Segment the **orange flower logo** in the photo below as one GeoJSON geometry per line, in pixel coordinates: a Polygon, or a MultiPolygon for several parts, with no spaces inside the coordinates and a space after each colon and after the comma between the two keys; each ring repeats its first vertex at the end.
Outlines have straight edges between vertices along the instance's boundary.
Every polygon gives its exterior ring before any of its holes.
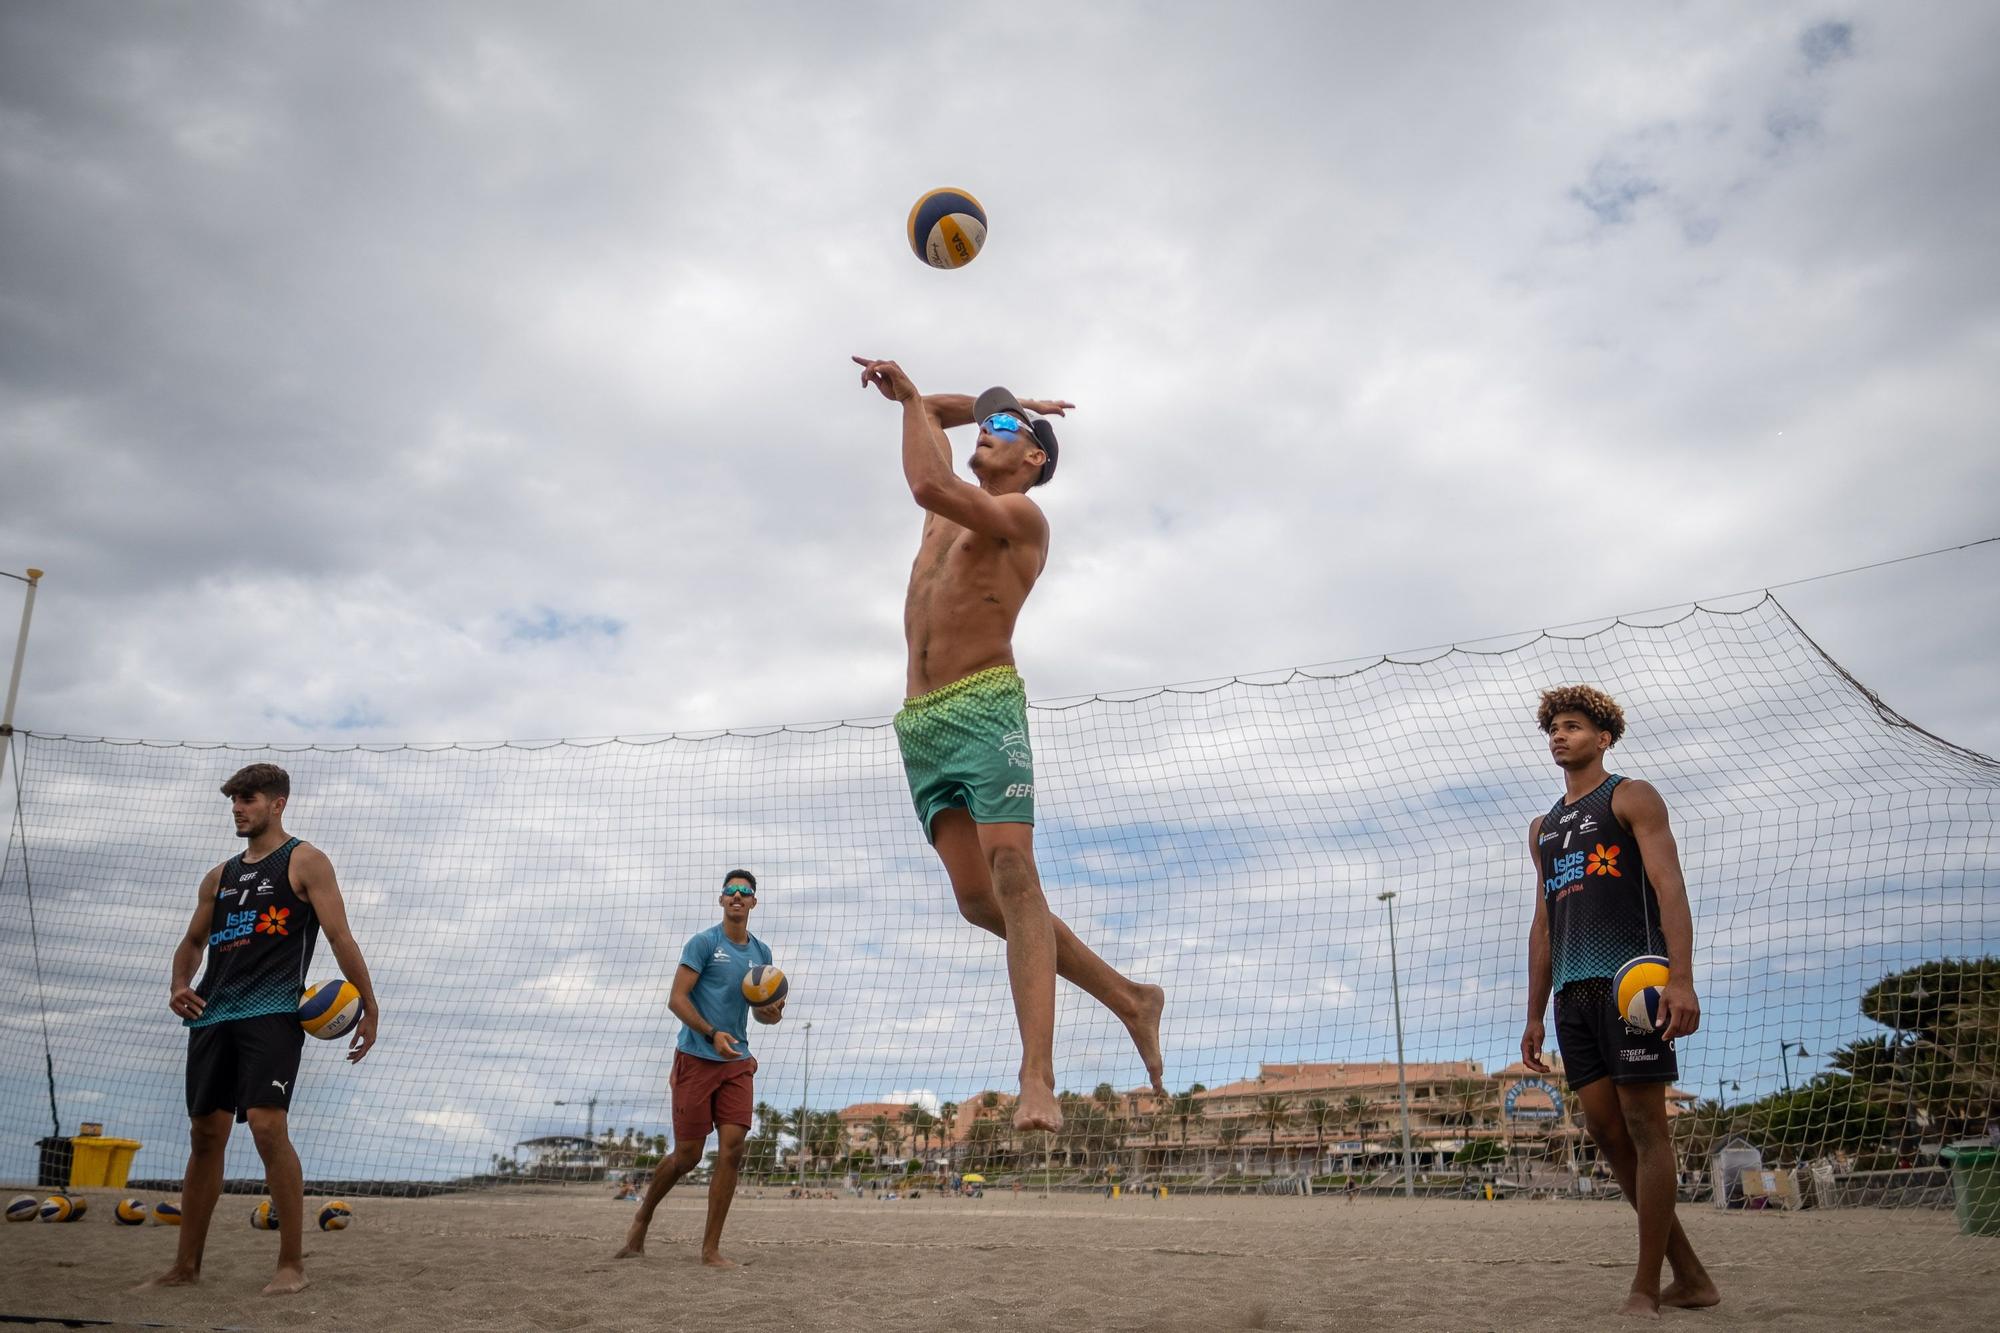
{"type": "Polygon", "coordinates": [[[274,907],[265,910],[259,918],[255,927],[256,932],[283,936],[288,935],[288,929],[285,923],[289,915],[289,908],[274,907]]]}
{"type": "Polygon", "coordinates": [[[1586,873],[1614,877],[1623,877],[1616,864],[1620,848],[1616,846],[1608,848],[1599,843],[1593,852],[1588,856],[1586,864],[1586,873]]]}

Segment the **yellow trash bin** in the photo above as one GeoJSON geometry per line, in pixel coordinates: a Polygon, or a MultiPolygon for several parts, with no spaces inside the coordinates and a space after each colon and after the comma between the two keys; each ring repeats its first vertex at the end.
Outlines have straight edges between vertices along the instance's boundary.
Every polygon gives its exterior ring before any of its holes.
{"type": "Polygon", "coordinates": [[[97,1136],[88,1137],[78,1136],[71,1140],[73,1155],[69,1184],[71,1188],[99,1188],[120,1189],[125,1186],[135,1153],[143,1145],[138,1141],[121,1138],[97,1136]]]}

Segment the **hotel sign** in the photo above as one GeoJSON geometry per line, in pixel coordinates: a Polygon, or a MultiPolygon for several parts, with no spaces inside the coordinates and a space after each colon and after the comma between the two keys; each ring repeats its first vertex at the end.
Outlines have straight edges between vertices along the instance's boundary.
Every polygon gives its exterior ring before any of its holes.
{"type": "Polygon", "coordinates": [[[1540,1078],[1526,1078],[1509,1087],[1504,1099],[1504,1113],[1508,1119],[1556,1119],[1561,1117],[1563,1108],[1560,1092],[1554,1085],[1540,1078]]]}

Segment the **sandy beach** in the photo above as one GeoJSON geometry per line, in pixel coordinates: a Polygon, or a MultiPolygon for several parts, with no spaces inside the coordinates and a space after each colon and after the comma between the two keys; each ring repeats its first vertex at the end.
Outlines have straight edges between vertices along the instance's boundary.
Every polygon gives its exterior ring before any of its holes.
{"type": "MultiPolygon", "coordinates": [[[[308,1236],[309,1291],[291,1298],[261,1298],[278,1242],[245,1224],[252,1199],[226,1195],[212,1230],[205,1283],[191,1290],[131,1292],[131,1284],[168,1264],[176,1238],[171,1228],[114,1226],[111,1194],[95,1194],[82,1222],[0,1226],[0,1315],[113,1321],[113,1326],[266,1329],[596,1330],[766,1327],[803,1330],[932,1329],[1602,1329],[1625,1289],[1634,1239],[1629,1211],[1607,1203],[1218,1198],[1138,1199],[997,1194],[981,1200],[785,1200],[776,1189],[737,1200],[724,1249],[745,1265],[733,1273],[708,1272],[695,1261],[704,1198],[699,1189],[667,1199],[643,1259],[612,1260],[633,1209],[596,1189],[510,1190],[418,1200],[357,1199],[352,1229],[308,1236]]],[[[1683,1216],[1726,1296],[1719,1310],[1667,1313],[1664,1323],[1687,1328],[1989,1329],[2000,1300],[2000,1240],[1958,1237],[1949,1213],[1837,1212],[1745,1215],[1690,1208],[1683,1216]]]]}

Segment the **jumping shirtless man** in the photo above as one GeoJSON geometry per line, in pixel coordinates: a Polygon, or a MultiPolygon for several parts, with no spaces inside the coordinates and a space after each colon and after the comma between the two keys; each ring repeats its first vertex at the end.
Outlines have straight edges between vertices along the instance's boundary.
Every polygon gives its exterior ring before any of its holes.
{"type": "Polygon", "coordinates": [[[1028,414],[1061,415],[1075,404],[1055,400],[1022,402],[1001,387],[979,395],[922,395],[896,362],[857,357],[863,384],[903,407],[902,465],[912,496],[927,515],[906,598],[907,699],[894,722],[915,805],[967,921],[1003,937],[1023,1049],[1014,1125],[1020,1131],[1061,1129],[1053,1066],[1055,979],[1058,974],[1092,995],[1121,1020],[1134,1041],[1156,1094],[1165,1095],[1159,1028],[1165,997],[1161,987],[1128,980],[1083,944],[1047,906],[1033,855],[1033,775],[1023,683],[1016,670],[1011,635],[1022,606],[1047,560],[1049,523],[1026,492],[1053,477],[1059,449],[1052,424],[1028,414]],[[969,462],[976,484],[955,475],[944,430],[975,423],[980,431],[969,462]]]}

